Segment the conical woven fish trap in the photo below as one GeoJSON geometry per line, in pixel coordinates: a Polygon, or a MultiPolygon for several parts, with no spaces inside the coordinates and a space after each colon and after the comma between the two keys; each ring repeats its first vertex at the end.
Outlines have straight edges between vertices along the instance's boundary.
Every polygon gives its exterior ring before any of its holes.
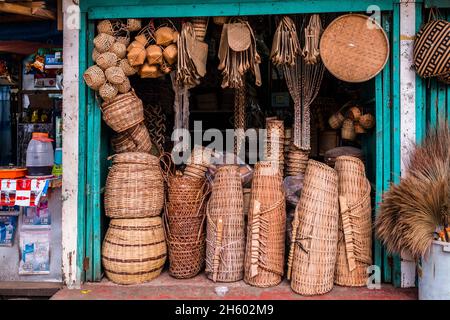
{"type": "Polygon", "coordinates": [[[152,280],[160,274],[164,266],[166,260],[167,250],[162,222],[160,217],[154,217],[152,218],[128,219],[112,219],[102,245],[102,260],[103,268],[107,277],[115,283],[122,284],[137,284],[152,280]]]}
{"type": "Polygon", "coordinates": [[[291,288],[296,292],[302,295],[310,295],[323,294],[330,291],[333,287],[337,250],[339,209],[338,196],[338,178],[335,170],[324,164],[313,160],[309,160],[304,179],[304,183],[299,202],[297,206],[293,223],[293,233],[288,265],[288,276],[291,280],[291,288]]]}
{"type": "Polygon", "coordinates": [[[113,164],[110,170],[106,181],[104,202],[106,216],[113,218],[139,218],[156,216],[160,214],[164,203],[164,187],[163,178],[160,170],[159,159],[154,156],[147,153],[135,152],[117,154],[113,156],[113,164]]]}
{"type": "Polygon", "coordinates": [[[389,41],[382,27],[373,19],[365,15],[359,14],[347,14],[339,17],[329,24],[321,36],[320,45],[320,52],[321,58],[326,68],[338,79],[349,82],[364,82],[374,77],[384,68],[389,56],[389,41]]]}
{"type": "Polygon", "coordinates": [[[152,143],[147,129],[142,122],[134,127],[116,135],[112,140],[112,145],[115,153],[132,152],[143,152],[150,153],[152,147],[152,143]]]}
{"type": "Polygon", "coordinates": [[[249,284],[260,287],[268,287],[277,285],[281,282],[284,270],[285,237],[286,219],[285,197],[284,197],[282,176],[280,175],[279,171],[272,167],[271,162],[259,162],[255,165],[255,169],[252,181],[252,187],[247,232],[247,240],[245,262],[245,274],[244,281],[249,284]]]}
{"type": "Polygon", "coordinates": [[[245,235],[245,225],[243,207],[243,195],[242,186],[238,165],[225,165],[218,168],[213,182],[211,196],[207,206],[207,240],[206,263],[206,274],[210,280],[222,282],[232,282],[242,280],[244,275],[245,235]]]}
{"type": "Polygon", "coordinates": [[[338,174],[339,182],[339,195],[341,211],[339,225],[338,251],[337,256],[335,276],[335,283],[339,285],[348,286],[366,286],[368,277],[367,267],[372,264],[372,235],[371,204],[370,193],[371,189],[370,184],[366,177],[364,163],[360,160],[350,156],[342,156],[337,158],[335,168],[338,174]]]}

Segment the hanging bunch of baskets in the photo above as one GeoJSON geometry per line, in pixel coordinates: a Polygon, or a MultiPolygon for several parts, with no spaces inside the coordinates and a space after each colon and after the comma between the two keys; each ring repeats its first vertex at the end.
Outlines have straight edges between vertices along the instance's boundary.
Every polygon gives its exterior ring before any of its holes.
{"type": "Polygon", "coordinates": [[[167,251],[162,220],[160,216],[164,201],[164,184],[162,175],[160,171],[159,159],[147,153],[127,152],[112,156],[112,165],[106,181],[104,202],[106,215],[111,218],[110,225],[103,242],[102,251],[102,261],[106,275],[111,281],[121,284],[136,284],[151,280],[160,274],[165,263],[167,251]]]}

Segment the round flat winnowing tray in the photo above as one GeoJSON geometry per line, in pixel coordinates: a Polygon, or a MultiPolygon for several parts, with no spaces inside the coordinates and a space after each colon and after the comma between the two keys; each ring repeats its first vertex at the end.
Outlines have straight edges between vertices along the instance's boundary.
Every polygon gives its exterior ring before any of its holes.
{"type": "Polygon", "coordinates": [[[339,79],[348,82],[363,82],[369,80],[374,77],[384,68],[389,56],[389,41],[386,34],[381,26],[374,20],[362,14],[346,14],[335,19],[325,30],[322,35],[320,42],[320,53],[323,63],[330,73],[339,79]]]}

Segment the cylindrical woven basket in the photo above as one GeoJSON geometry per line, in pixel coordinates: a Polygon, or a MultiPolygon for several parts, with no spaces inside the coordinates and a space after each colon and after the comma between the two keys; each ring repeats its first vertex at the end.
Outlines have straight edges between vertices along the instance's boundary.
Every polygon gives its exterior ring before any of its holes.
{"type": "Polygon", "coordinates": [[[189,242],[183,239],[171,238],[168,239],[169,258],[170,263],[169,266],[169,274],[174,277],[180,279],[185,279],[194,277],[202,270],[205,260],[205,255],[206,235],[203,233],[198,240],[191,241],[189,242]]]}
{"type": "Polygon", "coordinates": [[[245,224],[243,208],[243,196],[242,185],[238,166],[234,165],[225,165],[218,168],[213,183],[211,196],[207,208],[207,240],[206,263],[206,274],[210,280],[222,282],[232,282],[242,280],[244,275],[245,235],[245,224]]]}
{"type": "Polygon", "coordinates": [[[341,156],[351,156],[359,159],[364,162],[364,155],[361,149],[349,146],[344,146],[342,147],[338,147],[328,150],[324,155],[324,160],[326,164],[333,168],[335,167],[335,163],[337,158],[341,156]]]}
{"type": "Polygon", "coordinates": [[[300,149],[293,144],[290,144],[289,150],[286,161],[286,176],[295,176],[301,173],[305,173],[309,158],[309,151],[305,151],[300,149]]]}
{"type": "Polygon", "coordinates": [[[104,205],[106,215],[112,218],[139,218],[156,216],[160,214],[164,203],[164,185],[158,158],[147,153],[135,152],[127,152],[113,156],[112,166],[110,170],[106,181],[104,205]]]}
{"type": "Polygon", "coordinates": [[[356,136],[356,134],[354,124],[352,120],[348,119],[346,119],[343,123],[341,131],[341,138],[343,139],[352,141],[355,140],[356,136]]]}
{"type": "Polygon", "coordinates": [[[152,280],[160,274],[166,260],[167,251],[162,221],[160,217],[151,217],[153,218],[129,219],[112,219],[104,239],[102,249],[102,261],[104,270],[107,277],[116,284],[137,284],[152,280]]]}
{"type": "Polygon", "coordinates": [[[103,115],[103,120],[115,131],[119,133],[124,131],[138,124],[144,120],[143,105],[142,100],[138,98],[134,92],[131,91],[127,93],[117,95],[112,101],[103,103],[101,108],[103,115]]]}
{"type": "Polygon", "coordinates": [[[335,283],[344,286],[366,286],[368,277],[367,268],[372,264],[372,235],[371,204],[370,193],[371,189],[370,184],[366,177],[364,163],[360,160],[350,156],[342,156],[337,158],[335,168],[338,174],[339,184],[339,195],[341,211],[339,222],[339,232],[338,249],[335,274],[335,283]]]}
{"type": "Polygon", "coordinates": [[[281,282],[284,271],[285,237],[286,221],[286,211],[282,177],[277,169],[273,167],[270,162],[258,162],[255,166],[254,176],[253,174],[250,208],[248,217],[247,236],[245,263],[245,274],[244,281],[251,285],[259,287],[268,287],[277,285],[281,282]]]}
{"type": "Polygon", "coordinates": [[[299,202],[297,206],[293,223],[293,233],[288,265],[288,275],[291,279],[291,288],[296,292],[302,295],[312,295],[323,294],[330,291],[333,287],[337,251],[339,211],[338,194],[338,178],[335,170],[324,164],[313,160],[309,160],[305,176],[304,183],[299,202]]]}

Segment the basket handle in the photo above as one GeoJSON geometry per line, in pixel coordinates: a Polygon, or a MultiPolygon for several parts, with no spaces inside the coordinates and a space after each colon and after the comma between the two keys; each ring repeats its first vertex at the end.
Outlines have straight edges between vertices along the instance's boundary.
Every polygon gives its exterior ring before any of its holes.
{"type": "Polygon", "coordinates": [[[161,173],[164,179],[167,184],[169,183],[169,176],[175,174],[176,167],[172,160],[171,154],[168,152],[164,152],[160,154],[159,160],[161,165],[160,167],[161,173]]]}

